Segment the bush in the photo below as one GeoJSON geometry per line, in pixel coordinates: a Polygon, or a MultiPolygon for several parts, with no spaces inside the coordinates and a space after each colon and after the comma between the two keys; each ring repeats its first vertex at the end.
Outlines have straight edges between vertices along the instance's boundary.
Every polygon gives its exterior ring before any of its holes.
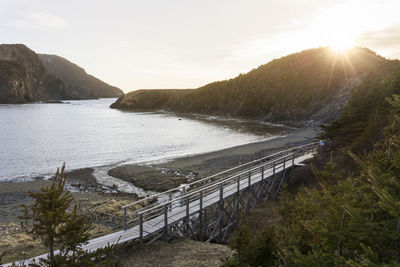
{"type": "Polygon", "coordinates": [[[268,266],[275,265],[277,258],[277,243],[276,238],[277,238],[275,229],[273,227],[265,228],[256,238],[252,239],[250,238],[248,229],[246,226],[242,226],[239,231],[238,234],[232,243],[230,247],[236,251],[232,256],[228,258],[223,260],[222,266],[226,267],[243,266],[268,266]]]}

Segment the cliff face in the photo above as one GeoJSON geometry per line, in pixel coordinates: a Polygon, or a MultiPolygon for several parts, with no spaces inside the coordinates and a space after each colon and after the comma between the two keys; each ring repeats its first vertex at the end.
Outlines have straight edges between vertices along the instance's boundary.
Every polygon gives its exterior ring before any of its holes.
{"type": "Polygon", "coordinates": [[[116,87],[107,84],[91,75],[87,74],[84,69],[64,58],[55,55],[39,54],[41,60],[48,73],[54,74],[57,77],[63,82],[66,88],[67,95],[66,97],[70,99],[78,99],[101,98],[118,97],[124,94],[123,91],[116,87]]]}
{"type": "Polygon", "coordinates": [[[5,103],[26,103],[44,100],[88,99],[104,97],[118,97],[124,93],[119,89],[109,85],[88,74],[81,68],[60,57],[43,55],[42,56],[46,63],[44,65],[41,58],[34,52],[22,44],[2,44],[0,47],[0,104],[5,103]]]}
{"type": "Polygon", "coordinates": [[[242,74],[233,79],[211,83],[194,90],[140,90],[129,93],[118,99],[111,107],[115,108],[135,110],[151,110],[162,109],[180,112],[190,112],[228,116],[245,116],[272,121],[284,121],[315,120],[321,122],[329,122],[338,117],[345,106],[354,89],[358,87],[363,79],[371,75],[382,76],[382,80],[390,75],[392,67],[399,65],[399,61],[391,61],[377,55],[368,49],[356,48],[342,54],[333,52],[330,48],[319,48],[304,51],[274,60],[253,70],[246,74],[242,74]]]}
{"type": "Polygon", "coordinates": [[[21,103],[52,99],[62,99],[65,93],[63,83],[52,75],[48,75],[39,57],[32,51],[23,45],[0,45],[0,103],[21,103]]]}

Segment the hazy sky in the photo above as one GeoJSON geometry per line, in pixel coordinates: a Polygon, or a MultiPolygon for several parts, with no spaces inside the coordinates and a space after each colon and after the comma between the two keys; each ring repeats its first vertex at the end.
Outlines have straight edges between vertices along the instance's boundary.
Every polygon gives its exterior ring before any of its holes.
{"type": "Polygon", "coordinates": [[[370,48],[385,57],[400,58],[400,0],[357,0],[353,1],[327,0],[189,0],[70,0],[66,1],[52,0],[0,0],[0,43],[23,43],[38,53],[57,54],[83,67],[89,73],[127,92],[143,88],[194,88],[216,80],[231,78],[276,58],[305,49],[333,44],[357,45],[370,48]]]}

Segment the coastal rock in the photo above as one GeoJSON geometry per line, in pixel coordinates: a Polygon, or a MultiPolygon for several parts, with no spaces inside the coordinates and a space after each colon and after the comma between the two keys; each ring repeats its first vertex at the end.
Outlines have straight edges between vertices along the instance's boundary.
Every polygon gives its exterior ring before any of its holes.
{"type": "Polygon", "coordinates": [[[64,94],[64,86],[61,81],[54,76],[47,73],[39,57],[32,50],[21,44],[15,45],[0,45],[0,103],[21,103],[32,102],[40,100],[60,100],[64,94]]]}
{"type": "Polygon", "coordinates": [[[83,169],[79,169],[71,171],[67,173],[66,172],[67,181],[72,185],[76,187],[81,188],[85,190],[91,190],[91,191],[100,189],[101,185],[98,184],[96,179],[93,175],[94,168],[84,168],[83,169]]]}
{"type": "Polygon", "coordinates": [[[168,190],[177,187],[181,184],[187,182],[187,178],[182,176],[174,175],[173,171],[169,172],[161,171],[155,168],[145,166],[131,165],[126,165],[114,168],[108,171],[109,175],[131,183],[134,185],[147,191],[156,191],[160,192],[168,190]]]}
{"type": "Polygon", "coordinates": [[[119,89],[109,85],[88,74],[81,68],[60,57],[47,55],[41,55],[47,64],[44,65],[41,58],[35,52],[31,50],[23,44],[2,44],[0,47],[0,104],[10,104],[27,103],[39,101],[54,101],[70,99],[93,99],[101,97],[118,97],[124,93],[119,89]]]}

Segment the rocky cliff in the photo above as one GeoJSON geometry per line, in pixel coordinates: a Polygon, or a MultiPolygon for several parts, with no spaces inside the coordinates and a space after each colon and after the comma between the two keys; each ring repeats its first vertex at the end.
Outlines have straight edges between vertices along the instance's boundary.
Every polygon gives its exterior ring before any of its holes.
{"type": "Polygon", "coordinates": [[[228,116],[244,116],[262,119],[270,121],[301,121],[314,120],[320,122],[329,122],[338,117],[345,106],[354,89],[358,87],[365,78],[371,75],[379,76],[384,79],[390,75],[393,68],[399,65],[399,61],[395,60],[391,61],[377,55],[373,51],[363,48],[355,48],[344,53],[337,53],[328,47],[307,50],[274,60],[251,71],[232,79],[211,83],[194,90],[140,90],[129,93],[121,97],[110,106],[113,108],[135,110],[152,110],[163,109],[178,112],[190,112],[228,116]]]}
{"type": "Polygon", "coordinates": [[[62,99],[65,93],[64,84],[54,76],[47,73],[38,55],[23,45],[17,44],[19,45],[0,45],[0,103],[21,103],[52,99],[62,99]]]}
{"type": "MultiPolygon", "coordinates": [[[[117,97],[123,94],[120,89],[107,85],[94,77],[89,75],[82,69],[72,63],[66,64],[54,64],[54,67],[46,69],[49,64],[44,65],[40,57],[33,51],[21,44],[2,44],[0,47],[0,104],[9,103],[26,103],[44,100],[83,99],[90,99],[102,97],[117,97]],[[74,72],[80,75],[70,75],[70,69],[78,69],[74,72]],[[65,66],[65,72],[62,70],[65,66]]],[[[67,60],[63,59],[63,62],[67,60]]]]}
{"type": "Polygon", "coordinates": [[[48,73],[54,74],[57,77],[64,83],[66,90],[68,99],[78,99],[101,98],[118,97],[124,94],[123,91],[102,81],[91,75],[87,74],[84,69],[62,57],[56,55],[38,54],[41,60],[48,73]]]}

